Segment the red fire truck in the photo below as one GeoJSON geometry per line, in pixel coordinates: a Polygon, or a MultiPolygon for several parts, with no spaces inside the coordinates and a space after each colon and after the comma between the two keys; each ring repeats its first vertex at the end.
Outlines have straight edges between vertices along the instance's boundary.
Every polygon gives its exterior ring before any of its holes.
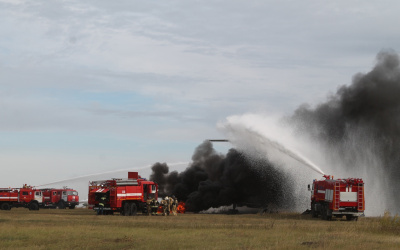
{"type": "Polygon", "coordinates": [[[321,214],[321,218],[325,220],[330,220],[333,216],[338,217],[346,216],[346,220],[357,220],[359,216],[363,215],[365,209],[364,186],[364,181],[360,178],[333,179],[333,176],[325,175],[324,174],[325,180],[314,180],[312,186],[308,185],[308,188],[311,193],[311,212],[314,218],[321,214]]]}
{"type": "Polygon", "coordinates": [[[13,207],[25,207],[30,209],[28,210],[39,210],[39,205],[42,201],[43,198],[42,193],[40,190],[33,189],[33,188],[25,184],[22,188],[0,188],[0,210],[9,210],[13,207]]]}
{"type": "Polygon", "coordinates": [[[147,212],[147,207],[146,203],[148,199],[158,199],[158,184],[140,177],[137,172],[128,172],[128,179],[116,179],[96,181],[90,182],[88,200],[89,207],[100,213],[103,209],[105,214],[111,214],[118,211],[121,215],[128,216],[136,215],[138,211],[147,212]]]}
{"type": "Polygon", "coordinates": [[[55,208],[64,209],[68,206],[71,210],[75,208],[75,206],[79,205],[79,198],[78,193],[76,190],[65,187],[61,189],[50,188],[42,189],[41,190],[43,194],[43,202],[41,203],[41,207],[48,208],[55,208]]]}

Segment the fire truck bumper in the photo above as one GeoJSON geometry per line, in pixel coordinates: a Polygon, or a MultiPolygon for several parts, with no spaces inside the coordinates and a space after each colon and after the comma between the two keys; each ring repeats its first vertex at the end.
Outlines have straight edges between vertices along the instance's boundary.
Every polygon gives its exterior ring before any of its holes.
{"type": "MultiPolygon", "coordinates": [[[[103,209],[104,211],[108,210],[112,210],[112,209],[108,207],[104,207],[103,209]]],[[[93,210],[98,210],[101,208],[97,207],[94,207],[93,210]]]]}
{"type": "Polygon", "coordinates": [[[79,202],[67,202],[66,204],[69,206],[75,205],[75,206],[79,205],[79,202]]]}
{"type": "Polygon", "coordinates": [[[336,216],[339,215],[339,216],[342,215],[351,215],[357,217],[364,215],[364,212],[359,212],[343,211],[332,211],[332,215],[336,216]]]}

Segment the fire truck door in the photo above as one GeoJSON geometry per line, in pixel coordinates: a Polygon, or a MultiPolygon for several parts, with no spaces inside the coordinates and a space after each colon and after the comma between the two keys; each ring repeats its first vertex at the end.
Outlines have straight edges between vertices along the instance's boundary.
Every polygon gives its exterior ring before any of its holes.
{"type": "Polygon", "coordinates": [[[62,197],[61,197],[64,201],[68,201],[68,198],[67,191],[63,191],[62,193],[62,197]]]}
{"type": "Polygon", "coordinates": [[[20,201],[24,201],[24,202],[28,201],[28,203],[30,199],[29,196],[29,192],[27,191],[21,191],[20,194],[20,199],[21,197],[20,201]]]}
{"type": "Polygon", "coordinates": [[[58,191],[53,191],[52,203],[57,203],[60,199],[60,192],[58,191]]]}
{"type": "Polygon", "coordinates": [[[43,196],[41,191],[35,191],[34,200],[39,201],[37,202],[42,203],[43,201],[43,196]]]}
{"type": "Polygon", "coordinates": [[[156,185],[148,185],[148,197],[151,198],[155,198],[156,189],[156,185]]]}
{"type": "Polygon", "coordinates": [[[149,185],[145,184],[143,186],[143,199],[146,201],[148,198],[148,186],[149,185]]]}

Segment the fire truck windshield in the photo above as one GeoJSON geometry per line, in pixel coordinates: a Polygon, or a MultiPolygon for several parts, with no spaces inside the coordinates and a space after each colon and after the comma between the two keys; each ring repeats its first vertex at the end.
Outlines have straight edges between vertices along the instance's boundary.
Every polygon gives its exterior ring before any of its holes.
{"type": "Polygon", "coordinates": [[[76,191],[68,191],[67,194],[70,195],[76,195],[74,196],[78,195],[78,192],[76,191]]]}

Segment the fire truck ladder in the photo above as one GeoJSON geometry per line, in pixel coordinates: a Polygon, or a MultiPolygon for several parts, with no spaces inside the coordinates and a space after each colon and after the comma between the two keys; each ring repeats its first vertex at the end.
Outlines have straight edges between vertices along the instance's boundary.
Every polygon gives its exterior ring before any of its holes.
{"type": "Polygon", "coordinates": [[[359,184],[358,186],[358,190],[357,194],[358,193],[357,197],[358,205],[358,210],[359,210],[363,211],[364,209],[364,188],[363,184],[359,184]]]}
{"type": "Polygon", "coordinates": [[[333,209],[334,210],[339,210],[340,204],[340,183],[338,180],[336,183],[335,181],[334,190],[334,197],[333,202],[334,200],[333,209]]]}
{"type": "Polygon", "coordinates": [[[109,193],[109,197],[110,205],[116,205],[114,204],[117,200],[117,196],[116,198],[117,194],[116,189],[110,189],[109,193]]]}

